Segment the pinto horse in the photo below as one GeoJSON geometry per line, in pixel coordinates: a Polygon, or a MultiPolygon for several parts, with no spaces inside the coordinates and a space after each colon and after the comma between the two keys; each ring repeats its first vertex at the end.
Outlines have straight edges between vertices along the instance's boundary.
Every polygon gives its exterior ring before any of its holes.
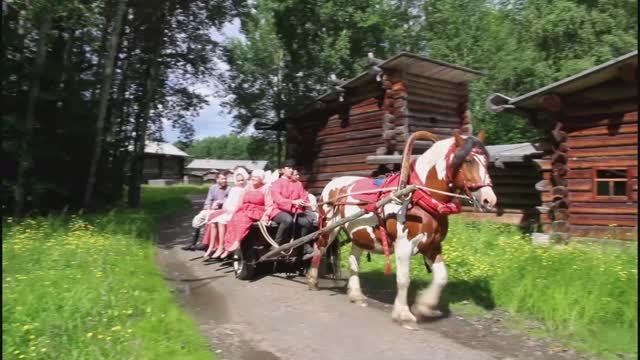
{"type": "MultiPolygon", "coordinates": [[[[484,210],[491,209],[497,201],[488,172],[488,155],[483,145],[484,133],[480,133],[477,138],[470,136],[463,136],[456,132],[452,138],[439,141],[430,133],[422,131],[414,134],[407,140],[399,182],[391,185],[400,187],[406,184],[422,186],[411,197],[411,203],[405,211],[398,202],[388,204],[321,236],[315,244],[314,255],[307,280],[310,289],[317,289],[318,266],[321,257],[342,228],[352,240],[352,249],[349,257],[350,275],[347,292],[350,301],[366,307],[366,299],[361,290],[358,274],[360,257],[363,250],[378,253],[386,253],[388,261],[389,252],[395,252],[397,291],[391,318],[401,323],[416,322],[417,316],[434,317],[441,316],[440,312],[436,309],[441,293],[447,282],[447,273],[442,252],[442,243],[447,235],[449,214],[460,211],[460,205],[453,200],[458,196],[466,196],[484,210]],[[429,287],[420,291],[414,305],[410,311],[407,302],[407,293],[410,282],[409,268],[411,255],[422,254],[425,264],[433,271],[433,279],[429,287]],[[414,140],[427,139],[435,141],[433,145],[413,163],[410,159],[414,140]]],[[[350,176],[334,178],[323,190],[319,210],[323,225],[327,226],[361,210],[362,199],[352,195],[358,192],[352,190],[356,184],[366,178],[350,176]]]]}

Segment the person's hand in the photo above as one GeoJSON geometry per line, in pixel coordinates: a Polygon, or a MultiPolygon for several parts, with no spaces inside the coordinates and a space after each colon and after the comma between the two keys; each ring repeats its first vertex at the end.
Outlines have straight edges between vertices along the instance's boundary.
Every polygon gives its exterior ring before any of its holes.
{"type": "Polygon", "coordinates": [[[302,207],[303,206],[305,206],[305,204],[304,200],[298,199],[300,200],[294,200],[293,203],[294,205],[302,207]]]}

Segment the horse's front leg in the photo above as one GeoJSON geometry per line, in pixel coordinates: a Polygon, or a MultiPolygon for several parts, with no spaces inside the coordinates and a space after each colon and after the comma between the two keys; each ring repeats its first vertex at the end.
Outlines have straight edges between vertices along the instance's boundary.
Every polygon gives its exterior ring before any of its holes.
{"type": "Polygon", "coordinates": [[[395,244],[396,272],[397,292],[392,313],[392,320],[399,322],[416,322],[417,320],[410,310],[407,303],[407,295],[410,282],[410,276],[409,272],[410,266],[410,259],[418,242],[424,238],[424,235],[420,235],[411,240],[407,239],[407,235],[402,225],[398,225],[398,237],[395,244]]]}
{"type": "Polygon", "coordinates": [[[367,306],[367,300],[362,292],[360,284],[359,273],[360,260],[362,252],[362,249],[357,246],[358,245],[352,243],[351,253],[349,257],[349,262],[350,276],[348,281],[347,290],[347,294],[350,301],[358,305],[363,306],[367,306]]]}
{"type": "Polygon", "coordinates": [[[433,276],[430,284],[427,288],[420,291],[416,299],[413,309],[416,314],[427,317],[438,317],[443,315],[437,308],[442,291],[446,285],[448,277],[446,268],[442,254],[437,254],[434,259],[426,259],[430,266],[431,267],[433,276]]]}

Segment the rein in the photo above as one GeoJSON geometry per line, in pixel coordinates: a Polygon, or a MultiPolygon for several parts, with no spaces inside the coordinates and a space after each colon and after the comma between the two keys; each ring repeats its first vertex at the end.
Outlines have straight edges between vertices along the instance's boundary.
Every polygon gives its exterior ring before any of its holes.
{"type": "MultiPolygon", "coordinates": [[[[329,204],[334,204],[336,200],[353,195],[366,194],[379,193],[384,192],[395,191],[397,187],[387,187],[378,189],[366,190],[344,194],[332,199],[325,201],[321,201],[317,203],[318,205],[329,204]]],[[[464,199],[469,200],[473,198],[466,195],[462,195],[449,192],[442,191],[434,189],[424,186],[416,185],[416,188],[429,192],[432,192],[450,196],[464,199]]],[[[343,204],[339,204],[340,205],[358,205],[355,203],[347,203],[343,204]]],[[[365,204],[371,202],[365,202],[363,201],[357,204],[365,204]]]]}

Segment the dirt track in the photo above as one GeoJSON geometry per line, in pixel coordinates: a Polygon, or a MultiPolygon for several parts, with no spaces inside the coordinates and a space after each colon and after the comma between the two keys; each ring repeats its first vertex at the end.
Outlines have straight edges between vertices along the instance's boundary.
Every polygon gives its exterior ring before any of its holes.
{"type": "MultiPolygon", "coordinates": [[[[179,247],[189,242],[192,234],[191,218],[201,209],[203,198],[195,198],[193,210],[184,212],[164,223],[159,239],[157,260],[185,308],[197,319],[200,329],[219,359],[245,360],[295,359],[322,360],[345,359],[352,360],[393,359],[397,360],[410,359],[581,359],[571,351],[561,351],[545,342],[510,333],[490,318],[469,321],[453,314],[446,318],[427,323],[421,323],[418,330],[408,330],[393,323],[390,318],[391,302],[387,299],[369,300],[369,307],[351,305],[344,294],[344,283],[326,279],[320,282],[321,291],[308,291],[303,277],[287,278],[283,273],[264,277],[256,281],[250,282],[236,280],[230,263],[203,263],[202,252],[183,251],[179,247]]],[[[363,281],[363,290],[367,294],[367,284],[363,281]]]]}

